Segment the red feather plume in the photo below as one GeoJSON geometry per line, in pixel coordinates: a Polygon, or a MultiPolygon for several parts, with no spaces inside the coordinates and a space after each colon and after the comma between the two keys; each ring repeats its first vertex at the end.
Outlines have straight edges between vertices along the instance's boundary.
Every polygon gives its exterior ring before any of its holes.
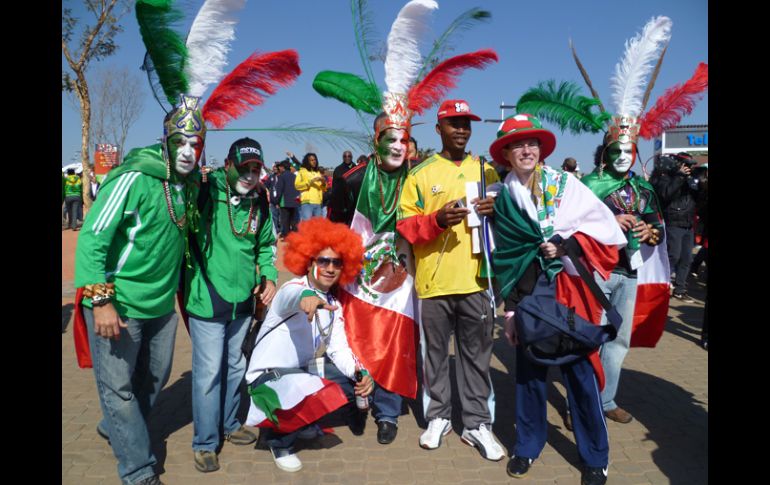
{"type": "Polygon", "coordinates": [[[217,128],[221,128],[231,121],[239,117],[256,106],[264,102],[265,97],[273,94],[281,87],[285,87],[294,82],[301,72],[298,63],[298,53],[294,50],[283,51],[261,54],[256,52],[240,64],[218,84],[203,107],[202,114],[207,123],[217,128]]]}
{"type": "Polygon", "coordinates": [[[490,48],[452,57],[439,64],[432,70],[417,84],[411,88],[408,94],[408,109],[421,114],[427,109],[441,101],[451,89],[455,87],[458,77],[465,69],[472,68],[482,69],[492,62],[498,62],[498,57],[495,51],[490,48]]]}
{"type": "Polygon", "coordinates": [[[651,139],[657,137],[664,131],[677,125],[683,116],[689,114],[693,109],[697,101],[701,98],[702,94],[708,87],[708,64],[700,63],[691,79],[680,85],[676,85],[666,91],[656,102],[653,108],[646,113],[640,122],[640,136],[646,139],[651,139]]]}

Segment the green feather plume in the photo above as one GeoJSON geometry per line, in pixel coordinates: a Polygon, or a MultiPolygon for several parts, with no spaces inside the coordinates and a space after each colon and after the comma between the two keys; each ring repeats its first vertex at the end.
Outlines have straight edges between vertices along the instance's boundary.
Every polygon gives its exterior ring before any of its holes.
{"type": "Polygon", "coordinates": [[[544,120],[557,124],[563,133],[568,128],[572,134],[578,134],[586,132],[597,133],[604,130],[604,125],[612,116],[607,113],[593,113],[592,108],[600,104],[599,100],[581,95],[580,89],[576,84],[565,81],[556,86],[556,81],[549,80],[540,83],[523,94],[516,104],[517,112],[532,114],[544,120]]]}
{"type": "Polygon", "coordinates": [[[209,129],[210,132],[250,131],[267,132],[273,133],[293,143],[297,143],[309,141],[315,142],[317,141],[322,142],[335,149],[354,147],[366,152],[370,151],[372,146],[371,138],[368,134],[350,130],[332,128],[321,126],[315,126],[302,123],[275,127],[261,128],[239,128],[209,129]]]}
{"type": "Polygon", "coordinates": [[[370,53],[372,43],[371,39],[376,37],[373,21],[370,14],[366,0],[351,0],[351,8],[353,20],[354,35],[356,43],[362,63],[368,82],[376,84],[373,73],[370,60],[371,60],[370,53]]]}
{"type": "Polygon", "coordinates": [[[330,97],[338,100],[352,107],[356,110],[376,115],[380,112],[382,103],[378,87],[353,74],[331,71],[321,71],[316,76],[312,85],[315,90],[324,97],[330,97]]]}
{"type": "Polygon", "coordinates": [[[491,12],[474,7],[459,15],[439,37],[434,41],[432,50],[426,57],[422,68],[417,77],[418,82],[431,70],[442,61],[447,52],[451,49],[450,41],[454,33],[470,29],[477,23],[487,21],[491,18],[491,12]]]}
{"type": "Polygon", "coordinates": [[[188,82],[184,74],[184,67],[187,57],[187,51],[184,39],[171,29],[171,25],[183,18],[183,13],[172,7],[173,0],[138,0],[136,4],[136,14],[142,38],[164,92],[170,103],[175,107],[178,102],[178,94],[188,92],[188,82]]]}

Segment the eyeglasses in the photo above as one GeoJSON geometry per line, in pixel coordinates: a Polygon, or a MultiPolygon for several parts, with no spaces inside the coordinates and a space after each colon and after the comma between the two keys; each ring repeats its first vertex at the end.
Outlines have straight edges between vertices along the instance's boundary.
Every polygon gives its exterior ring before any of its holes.
{"type": "Polygon", "coordinates": [[[339,269],[343,269],[343,260],[340,258],[333,258],[325,257],[321,256],[321,257],[314,258],[318,267],[327,268],[331,263],[335,267],[339,269]]]}
{"type": "Polygon", "coordinates": [[[352,159],[352,155],[343,155],[343,158],[347,158],[352,159]]]}
{"type": "Polygon", "coordinates": [[[539,141],[534,141],[530,142],[520,143],[509,145],[509,149],[513,151],[519,151],[523,150],[524,147],[528,147],[531,149],[535,148],[539,149],[540,145],[539,141]]]}

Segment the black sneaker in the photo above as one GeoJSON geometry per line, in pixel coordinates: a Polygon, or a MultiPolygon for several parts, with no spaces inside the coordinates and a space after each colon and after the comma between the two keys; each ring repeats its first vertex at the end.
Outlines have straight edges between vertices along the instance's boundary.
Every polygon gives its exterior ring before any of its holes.
{"type": "Polygon", "coordinates": [[[508,475],[514,478],[521,478],[525,476],[528,472],[533,461],[533,459],[516,456],[513,456],[509,461],[507,465],[506,470],[508,475]]]}
{"type": "Polygon", "coordinates": [[[672,297],[678,299],[683,302],[688,303],[694,303],[695,301],[694,299],[689,296],[686,292],[683,293],[674,293],[673,292],[672,297]]]}
{"type": "Polygon", "coordinates": [[[605,485],[607,481],[607,468],[603,468],[585,467],[581,475],[581,485],[605,485]]]}

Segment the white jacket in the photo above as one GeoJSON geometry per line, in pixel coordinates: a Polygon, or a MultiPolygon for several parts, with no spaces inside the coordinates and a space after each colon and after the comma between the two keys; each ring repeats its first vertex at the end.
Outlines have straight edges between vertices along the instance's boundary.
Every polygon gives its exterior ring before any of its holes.
{"type": "Polygon", "coordinates": [[[338,369],[349,378],[353,379],[358,360],[353,354],[346,339],[341,304],[330,295],[323,293],[310,285],[306,276],[287,281],[277,292],[257,337],[257,344],[254,350],[246,372],[246,382],[250,383],[257,379],[266,369],[306,367],[323,341],[327,343],[326,353],[338,369]],[[314,291],[321,299],[341,307],[334,311],[322,310],[317,311],[319,326],[314,320],[308,323],[307,314],[300,309],[299,304],[304,290],[314,291]],[[324,338],[319,331],[318,326],[325,335],[331,328],[331,333],[324,338]],[[280,322],[294,313],[286,322],[280,322]]]}

